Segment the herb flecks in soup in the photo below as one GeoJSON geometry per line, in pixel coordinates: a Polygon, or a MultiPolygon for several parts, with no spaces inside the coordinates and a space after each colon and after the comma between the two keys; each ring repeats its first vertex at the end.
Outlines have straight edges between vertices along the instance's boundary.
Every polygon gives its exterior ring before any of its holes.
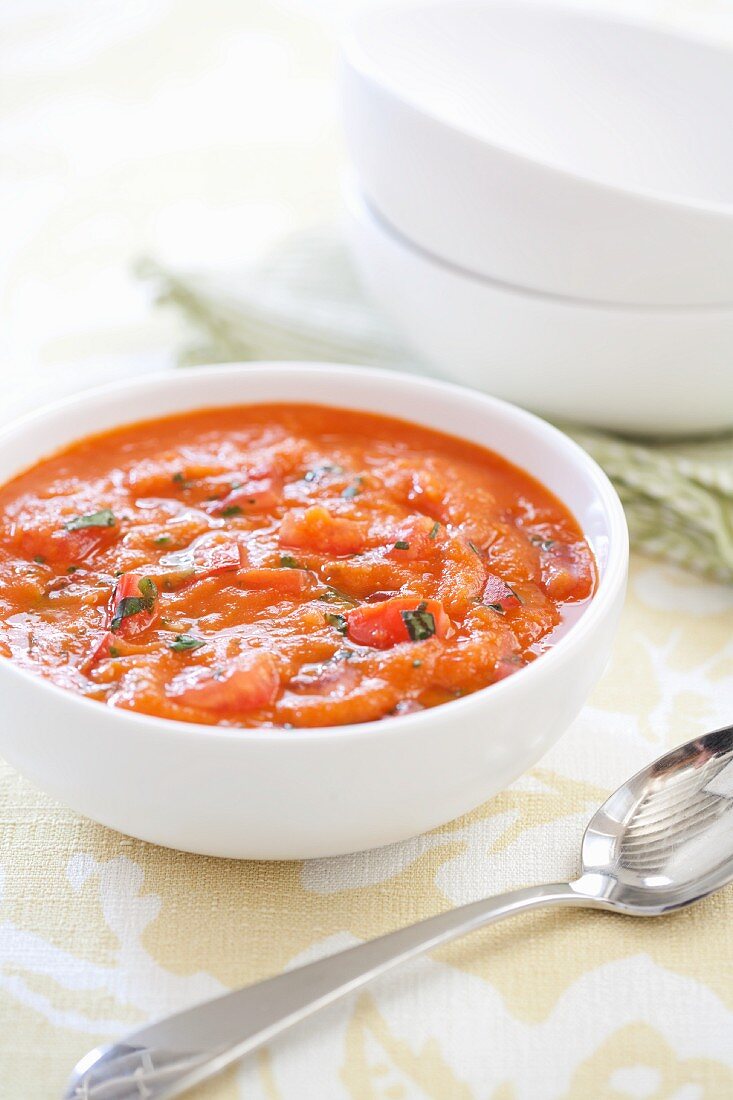
{"type": "Polygon", "coordinates": [[[405,422],[372,415],[308,406],[271,405],[201,411],[127,427],[83,441],[40,463],[0,489],[0,653],[67,689],[118,707],[174,719],[224,725],[302,727],[369,721],[430,707],[480,689],[521,669],[557,638],[561,627],[593,593],[593,556],[569,512],[543,486],[489,451],[405,422]]]}

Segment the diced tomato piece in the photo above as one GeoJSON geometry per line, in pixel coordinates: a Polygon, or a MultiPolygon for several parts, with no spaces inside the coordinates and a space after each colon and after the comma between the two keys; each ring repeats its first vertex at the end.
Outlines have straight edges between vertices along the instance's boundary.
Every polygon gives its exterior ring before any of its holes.
{"type": "Polygon", "coordinates": [[[236,514],[240,511],[244,513],[260,510],[270,510],[278,504],[280,499],[279,494],[280,485],[275,485],[275,479],[268,477],[257,479],[250,479],[233,489],[224,497],[220,500],[210,502],[206,509],[213,515],[221,515],[236,514]]]}
{"type": "Polygon", "coordinates": [[[363,523],[344,517],[331,515],[324,506],[314,505],[305,510],[293,510],[286,514],[281,524],[279,535],[279,541],[281,545],[324,554],[344,555],[358,552],[364,548],[366,541],[366,531],[363,523]]]}
{"type": "Polygon", "coordinates": [[[388,556],[396,561],[409,562],[427,558],[435,546],[435,539],[437,532],[435,521],[426,516],[417,515],[409,517],[393,531],[389,543],[388,556]],[[433,530],[436,534],[431,538],[433,530]]]}
{"type": "Polygon", "coordinates": [[[243,569],[238,573],[237,580],[240,586],[246,589],[273,589],[288,595],[298,595],[313,587],[314,581],[313,575],[304,569],[286,568],[263,568],[243,569]]]}
{"type": "Polygon", "coordinates": [[[265,707],[273,702],[279,690],[280,680],[274,658],[267,651],[252,651],[240,655],[220,669],[203,666],[188,669],[174,678],[168,688],[168,695],[180,703],[215,713],[232,715],[265,707]]]}
{"type": "Polygon", "coordinates": [[[17,541],[21,555],[30,559],[41,559],[53,567],[59,569],[84,563],[97,552],[110,546],[118,538],[118,529],[114,527],[90,527],[69,531],[61,527],[54,529],[33,527],[20,530],[17,541]]]}
{"type": "Polygon", "coordinates": [[[440,638],[448,637],[452,632],[452,624],[441,603],[435,600],[422,600],[412,597],[399,597],[372,604],[364,604],[346,613],[347,635],[354,643],[379,649],[386,649],[403,642],[423,640],[434,635],[440,638]]]}
{"type": "Polygon", "coordinates": [[[593,558],[587,545],[583,542],[567,543],[549,541],[548,545],[541,550],[542,582],[546,592],[554,601],[568,601],[585,599],[592,594],[595,582],[595,572],[593,558]]]}
{"type": "Polygon", "coordinates": [[[110,655],[110,650],[114,644],[115,636],[110,631],[106,631],[95,644],[79,668],[83,674],[88,676],[91,671],[98,661],[108,658],[110,655]]]}
{"type": "Polygon", "coordinates": [[[488,548],[487,554],[489,567],[510,579],[512,583],[516,581],[526,581],[539,582],[541,574],[539,549],[513,524],[496,522],[495,527],[495,535],[488,548]]]}
{"type": "Polygon", "coordinates": [[[193,555],[196,579],[216,575],[239,568],[241,564],[241,557],[239,544],[233,540],[229,542],[205,544],[193,549],[193,555]]]}
{"type": "Polygon", "coordinates": [[[493,574],[489,574],[484,589],[482,599],[483,604],[500,612],[521,606],[521,601],[514,590],[504,581],[499,577],[493,574]]]}
{"type": "Polygon", "coordinates": [[[118,580],[113,591],[108,610],[108,621],[111,632],[125,638],[134,638],[148,630],[159,616],[159,598],[157,585],[151,577],[138,573],[128,573],[122,575],[118,580]]]}
{"type": "Polygon", "coordinates": [[[420,469],[413,469],[409,464],[399,459],[385,466],[382,472],[383,483],[394,499],[406,504],[416,504],[420,508],[442,517],[443,506],[451,486],[434,468],[429,459],[420,469]]]}

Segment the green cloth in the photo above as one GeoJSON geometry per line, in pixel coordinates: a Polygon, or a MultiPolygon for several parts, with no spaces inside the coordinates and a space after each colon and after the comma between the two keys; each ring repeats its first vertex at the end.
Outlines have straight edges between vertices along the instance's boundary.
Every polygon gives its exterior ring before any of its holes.
{"type": "MultiPolygon", "coordinates": [[[[198,332],[198,340],[181,355],[184,364],[269,359],[306,359],[378,365],[435,374],[435,370],[420,361],[402,345],[394,328],[366,301],[352,269],[343,243],[335,231],[319,230],[297,236],[251,270],[226,276],[173,273],[147,262],[141,272],[156,281],[160,300],[179,307],[198,332]]],[[[726,582],[733,580],[733,434],[695,441],[656,442],[628,439],[610,433],[562,425],[603,467],[615,485],[625,506],[633,546],[641,551],[726,582]]]]}

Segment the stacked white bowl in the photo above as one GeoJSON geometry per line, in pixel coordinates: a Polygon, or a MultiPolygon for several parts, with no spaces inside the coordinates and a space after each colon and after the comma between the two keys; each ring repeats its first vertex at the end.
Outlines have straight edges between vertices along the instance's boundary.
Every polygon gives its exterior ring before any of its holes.
{"type": "Polygon", "coordinates": [[[689,435],[733,426],[733,50],[611,17],[548,4],[444,1],[366,9],[354,20],[344,41],[341,85],[347,145],[354,172],[348,191],[350,242],[366,286],[416,351],[442,374],[550,415],[628,432],[689,435]]]}

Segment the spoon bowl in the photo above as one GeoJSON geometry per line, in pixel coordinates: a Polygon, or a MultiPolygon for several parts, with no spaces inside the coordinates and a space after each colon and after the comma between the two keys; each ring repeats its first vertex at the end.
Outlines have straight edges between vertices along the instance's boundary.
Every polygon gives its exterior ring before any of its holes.
{"type": "Polygon", "coordinates": [[[733,727],[727,727],[690,742],[664,756],[634,776],[607,800],[588,824],[582,843],[583,876],[578,882],[592,889],[593,876],[598,876],[613,907],[651,915],[690,904],[733,880],[733,727]]]}

